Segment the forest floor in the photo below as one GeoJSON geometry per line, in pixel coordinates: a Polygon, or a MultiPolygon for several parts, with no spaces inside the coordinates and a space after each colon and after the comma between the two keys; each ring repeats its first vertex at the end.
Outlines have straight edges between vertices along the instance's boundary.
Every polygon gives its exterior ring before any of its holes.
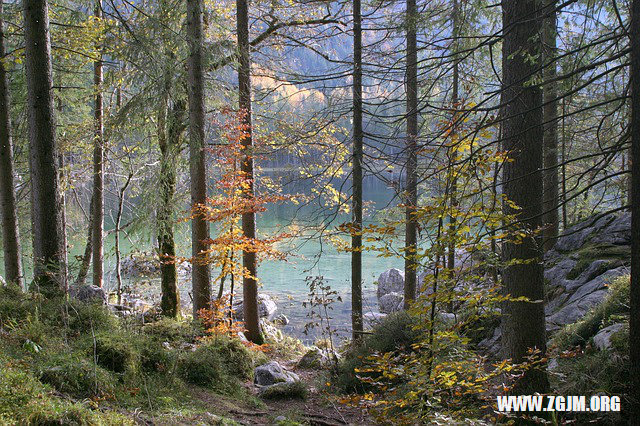
{"type": "MultiPolygon", "coordinates": [[[[363,410],[339,403],[334,396],[319,389],[315,384],[322,380],[325,375],[323,370],[304,370],[295,368],[295,362],[279,360],[282,366],[299,375],[301,380],[308,385],[307,399],[263,400],[264,405],[256,407],[251,401],[239,401],[234,398],[221,398],[218,394],[213,394],[203,388],[193,388],[193,396],[211,406],[213,411],[244,425],[300,424],[325,426],[352,425],[365,425],[374,423],[363,410]]],[[[245,385],[248,392],[254,392],[255,387],[250,382],[245,385]]]]}

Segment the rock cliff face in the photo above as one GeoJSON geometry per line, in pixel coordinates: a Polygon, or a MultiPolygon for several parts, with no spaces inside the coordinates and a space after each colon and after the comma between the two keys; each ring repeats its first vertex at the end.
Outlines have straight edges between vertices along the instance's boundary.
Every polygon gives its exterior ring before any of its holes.
{"type": "MultiPolygon", "coordinates": [[[[547,329],[550,335],[565,325],[574,323],[583,318],[588,311],[604,299],[608,291],[608,284],[618,277],[630,273],[631,217],[629,213],[607,215],[586,220],[567,229],[558,240],[553,249],[546,253],[544,260],[546,292],[545,308],[547,323],[547,329]]],[[[383,272],[378,282],[378,299],[380,312],[389,313],[402,309],[402,292],[404,277],[401,271],[394,269],[383,272]]],[[[497,353],[500,342],[500,331],[497,327],[492,336],[480,342],[480,347],[491,353],[497,353]]]]}

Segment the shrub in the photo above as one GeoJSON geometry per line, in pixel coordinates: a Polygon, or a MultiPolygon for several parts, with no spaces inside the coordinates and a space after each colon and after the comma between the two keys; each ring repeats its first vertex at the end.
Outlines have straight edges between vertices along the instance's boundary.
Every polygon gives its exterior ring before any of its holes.
{"type": "Polygon", "coordinates": [[[36,314],[36,304],[30,299],[30,295],[27,293],[23,293],[17,285],[10,284],[5,286],[0,286],[0,324],[11,322],[20,322],[26,319],[30,315],[32,316],[36,314]]]}
{"type": "Polygon", "coordinates": [[[93,411],[83,404],[70,402],[59,399],[51,395],[47,387],[40,382],[21,365],[8,361],[0,360],[0,424],[11,425],[15,424],[48,425],[62,424],[67,425],[133,425],[134,423],[126,418],[115,413],[103,413],[99,411],[93,411]]]}
{"type": "Polygon", "coordinates": [[[190,342],[195,341],[197,337],[202,335],[202,331],[198,325],[194,325],[186,322],[168,318],[163,318],[159,320],[148,324],[143,327],[143,333],[151,337],[160,341],[175,342],[190,342]]]}
{"type": "Polygon", "coordinates": [[[366,364],[366,358],[376,352],[383,353],[407,350],[411,350],[411,345],[419,341],[420,333],[415,330],[416,320],[403,310],[387,316],[372,330],[372,334],[366,336],[360,345],[350,347],[343,358],[338,364],[335,374],[334,381],[338,388],[345,392],[363,392],[371,388],[357,378],[355,370],[366,364]]]}
{"type": "Polygon", "coordinates": [[[82,334],[103,331],[113,331],[119,329],[119,319],[105,306],[92,303],[87,303],[76,300],[72,300],[67,302],[58,309],[57,322],[64,323],[65,319],[62,315],[66,315],[66,319],[69,329],[78,334],[82,334]]]}
{"type": "Polygon", "coordinates": [[[146,372],[167,372],[171,370],[175,359],[173,353],[163,347],[161,342],[150,338],[142,339],[140,354],[140,362],[142,370],[146,372]]]}
{"type": "MultiPolygon", "coordinates": [[[[140,362],[140,355],[137,349],[134,336],[124,333],[115,333],[109,334],[103,333],[96,336],[95,341],[95,355],[98,364],[107,369],[117,373],[136,373],[140,362]]],[[[89,355],[93,356],[92,351],[89,355]]]]}
{"type": "Polygon", "coordinates": [[[73,355],[71,356],[60,356],[48,363],[42,370],[40,376],[40,381],[50,385],[59,391],[73,396],[79,398],[84,398],[94,396],[104,396],[112,394],[116,385],[116,380],[109,372],[85,359],[73,355]]]}
{"type": "Polygon", "coordinates": [[[229,384],[238,379],[248,379],[252,376],[253,362],[251,352],[241,343],[236,339],[220,336],[205,343],[192,352],[186,353],[179,362],[178,367],[180,375],[189,383],[218,389],[224,391],[229,384]]]}

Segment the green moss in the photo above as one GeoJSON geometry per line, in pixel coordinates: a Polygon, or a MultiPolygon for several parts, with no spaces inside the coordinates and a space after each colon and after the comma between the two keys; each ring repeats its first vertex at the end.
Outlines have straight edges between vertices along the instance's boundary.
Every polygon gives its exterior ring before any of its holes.
{"type": "Polygon", "coordinates": [[[284,382],[275,384],[266,388],[259,394],[261,398],[269,400],[298,399],[306,400],[308,391],[306,385],[300,381],[293,382],[284,382]]]}
{"type": "Polygon", "coordinates": [[[195,351],[186,353],[179,361],[178,370],[181,376],[189,383],[218,390],[224,392],[235,391],[234,386],[228,386],[237,380],[251,378],[253,367],[253,358],[249,350],[238,340],[225,337],[217,337],[198,347],[195,351]]]}
{"type": "Polygon", "coordinates": [[[174,353],[164,348],[161,343],[153,339],[146,338],[141,341],[140,362],[142,370],[149,373],[154,372],[158,372],[163,373],[172,371],[175,363],[176,357],[174,353]]]}
{"type": "Polygon", "coordinates": [[[121,415],[111,412],[94,411],[84,404],[71,402],[58,398],[50,392],[49,388],[36,379],[25,366],[3,358],[0,362],[0,423],[9,425],[18,424],[49,425],[61,424],[68,425],[133,425],[132,421],[121,415]]]}
{"type": "Polygon", "coordinates": [[[196,338],[202,336],[202,332],[201,327],[197,324],[192,324],[184,321],[167,318],[163,318],[147,325],[143,326],[143,333],[150,337],[154,338],[161,341],[174,342],[192,342],[196,340],[196,338]]]}
{"type": "Polygon", "coordinates": [[[602,265],[601,269],[601,273],[607,270],[620,265],[629,260],[630,256],[630,252],[628,246],[621,246],[605,243],[598,244],[589,244],[576,252],[577,263],[567,275],[567,279],[575,279],[591,265],[595,260],[611,260],[608,264],[602,265]]]}
{"type": "Polygon", "coordinates": [[[136,339],[128,333],[103,333],[95,336],[95,347],[90,348],[89,356],[95,356],[97,364],[111,371],[118,373],[123,373],[127,372],[132,374],[136,373],[140,364],[140,355],[136,346],[136,339]]]}
{"type": "Polygon", "coordinates": [[[620,322],[629,312],[629,289],[630,277],[627,275],[616,278],[611,284],[609,292],[603,301],[588,312],[583,319],[575,323],[566,326],[553,337],[553,342],[561,349],[566,349],[578,345],[585,345],[591,337],[595,336],[600,329],[616,322],[620,322]]]}
{"type": "Polygon", "coordinates": [[[112,394],[116,386],[116,380],[111,373],[102,368],[75,354],[69,356],[60,355],[51,360],[41,371],[40,377],[40,381],[50,385],[60,392],[79,398],[85,398],[95,396],[107,396],[112,394]]]}

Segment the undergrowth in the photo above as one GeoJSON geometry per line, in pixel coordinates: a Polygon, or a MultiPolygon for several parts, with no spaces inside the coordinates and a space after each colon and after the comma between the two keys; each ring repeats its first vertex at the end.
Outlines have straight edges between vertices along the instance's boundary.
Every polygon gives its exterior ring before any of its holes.
{"type": "MultiPolygon", "coordinates": [[[[121,319],[112,314],[107,307],[63,298],[47,299],[36,293],[24,293],[12,286],[0,287],[0,424],[134,424],[125,413],[134,413],[143,423],[156,418],[212,423],[211,419],[201,418],[204,414],[215,417],[199,396],[198,386],[207,387],[207,391],[223,398],[227,396],[258,405],[260,400],[248,394],[241,384],[250,378],[255,363],[265,358],[263,353],[247,347],[240,340],[226,336],[205,337],[202,325],[167,319],[144,325],[131,319],[121,319]]],[[[224,418],[211,424],[233,424],[224,418]]]]}

